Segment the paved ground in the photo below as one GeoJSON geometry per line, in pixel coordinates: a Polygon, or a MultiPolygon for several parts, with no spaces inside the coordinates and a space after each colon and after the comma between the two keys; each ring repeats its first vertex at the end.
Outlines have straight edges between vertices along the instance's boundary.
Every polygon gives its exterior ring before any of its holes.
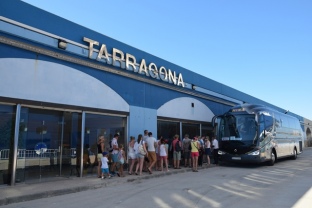
{"type": "MultiPolygon", "coordinates": [[[[24,183],[13,186],[4,186],[0,187],[0,206],[3,205],[20,202],[55,196],[72,193],[89,190],[101,188],[113,185],[142,180],[159,177],[164,177],[167,175],[182,173],[192,171],[192,168],[173,169],[171,168],[169,172],[154,171],[153,174],[144,173],[142,176],[132,175],[126,175],[126,177],[114,177],[111,179],[106,179],[102,180],[97,178],[91,177],[77,178],[79,177],[65,178],[60,178],[56,180],[49,182],[29,184],[24,183]]],[[[206,168],[205,163],[202,168],[198,168],[201,169],[206,168]]],[[[211,165],[210,168],[215,166],[211,165]]]]}

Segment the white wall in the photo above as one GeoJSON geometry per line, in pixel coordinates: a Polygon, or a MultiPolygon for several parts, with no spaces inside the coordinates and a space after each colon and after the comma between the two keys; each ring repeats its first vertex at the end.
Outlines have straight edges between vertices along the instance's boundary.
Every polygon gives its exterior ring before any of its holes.
{"type": "Polygon", "coordinates": [[[157,111],[157,116],[158,116],[181,119],[194,120],[199,121],[210,122],[214,115],[212,111],[203,103],[193,98],[185,97],[180,97],[182,98],[177,98],[170,101],[169,101],[161,106],[157,111]],[[192,107],[192,103],[194,103],[194,107],[192,107]]]}
{"type": "Polygon", "coordinates": [[[72,68],[60,64],[44,61],[30,59],[12,58],[0,58],[0,96],[53,103],[82,106],[94,108],[106,109],[127,112],[129,112],[129,106],[123,98],[104,83],[87,74],[72,68]]]}

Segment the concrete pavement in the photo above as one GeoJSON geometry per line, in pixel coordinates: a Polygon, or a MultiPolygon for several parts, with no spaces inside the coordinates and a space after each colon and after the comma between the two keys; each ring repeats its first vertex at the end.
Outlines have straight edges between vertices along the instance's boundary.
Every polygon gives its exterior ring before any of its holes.
{"type": "MultiPolygon", "coordinates": [[[[14,186],[0,186],[0,206],[13,203],[38,199],[73,193],[83,191],[94,189],[97,189],[109,186],[140,180],[142,180],[159,177],[164,177],[167,175],[182,173],[192,171],[192,168],[186,168],[182,167],[181,169],[172,169],[171,167],[169,172],[165,172],[155,171],[151,174],[144,172],[142,176],[133,175],[129,175],[126,173],[126,177],[118,177],[116,176],[111,179],[106,179],[102,180],[98,178],[94,177],[85,177],[81,178],[77,177],[65,178],[56,178],[52,181],[39,183],[35,183],[29,184],[25,183],[17,184],[14,186]]],[[[209,168],[204,163],[203,167],[197,168],[200,169],[209,168]]],[[[214,165],[210,165],[209,169],[215,166],[214,165]]]]}

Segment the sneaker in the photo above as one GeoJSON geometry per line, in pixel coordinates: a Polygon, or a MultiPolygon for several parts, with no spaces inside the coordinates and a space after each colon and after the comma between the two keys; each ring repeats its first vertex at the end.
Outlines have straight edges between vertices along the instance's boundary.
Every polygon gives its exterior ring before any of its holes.
{"type": "Polygon", "coordinates": [[[111,176],[108,176],[109,179],[111,179],[111,176]]]}
{"type": "Polygon", "coordinates": [[[103,175],[101,178],[102,179],[104,179],[103,175]]]}

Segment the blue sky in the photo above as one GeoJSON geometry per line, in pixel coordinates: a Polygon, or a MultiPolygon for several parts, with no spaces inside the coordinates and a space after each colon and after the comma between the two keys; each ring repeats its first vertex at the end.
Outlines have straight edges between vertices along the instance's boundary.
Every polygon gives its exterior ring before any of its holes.
{"type": "Polygon", "coordinates": [[[312,120],[312,59],[312,0],[306,0],[208,0],[170,0],[162,0],[152,1],[134,0],[130,1],[122,0],[107,1],[103,0],[55,0],[51,1],[37,0],[23,0],[28,3],[69,20],[178,65],[265,101],[312,120]]]}

